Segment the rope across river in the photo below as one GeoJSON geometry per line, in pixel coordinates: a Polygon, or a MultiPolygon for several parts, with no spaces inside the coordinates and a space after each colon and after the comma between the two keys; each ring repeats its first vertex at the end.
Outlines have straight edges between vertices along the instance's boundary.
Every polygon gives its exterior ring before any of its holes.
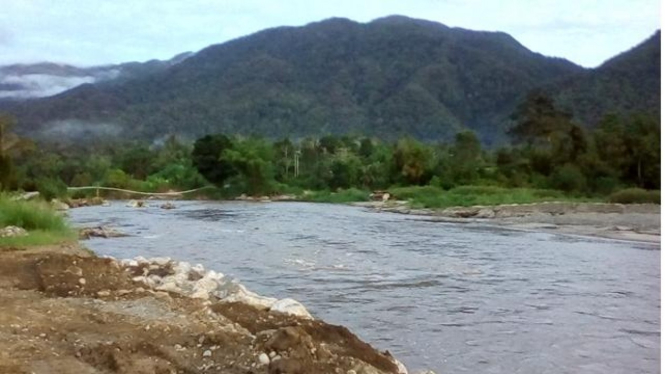
{"type": "Polygon", "coordinates": [[[83,190],[88,190],[92,189],[97,190],[105,190],[123,192],[133,194],[152,196],[180,196],[184,194],[196,192],[202,190],[216,187],[212,186],[207,186],[189,190],[183,191],[176,191],[157,193],[159,192],[148,192],[136,191],[125,189],[109,187],[93,186],[84,186],[80,187],[67,187],[67,189],[72,191],[83,190]]]}

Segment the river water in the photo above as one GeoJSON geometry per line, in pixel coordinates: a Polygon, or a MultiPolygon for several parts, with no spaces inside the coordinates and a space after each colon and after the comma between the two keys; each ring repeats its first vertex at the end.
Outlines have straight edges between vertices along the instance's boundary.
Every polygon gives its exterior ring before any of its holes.
{"type": "Polygon", "coordinates": [[[509,230],[486,225],[439,223],[397,214],[369,212],[360,208],[324,204],[288,203],[182,202],[172,211],[152,207],[141,209],[125,207],[122,202],[114,202],[111,207],[93,207],[70,210],[74,225],[106,225],[132,235],[126,238],[89,240],[86,245],[100,254],[120,258],[166,256],[201,264],[235,278],[257,293],[280,298],[291,297],[301,301],[312,314],[330,323],[343,325],[380,350],[388,350],[413,371],[428,368],[440,373],[660,373],[660,246],[509,230]]]}

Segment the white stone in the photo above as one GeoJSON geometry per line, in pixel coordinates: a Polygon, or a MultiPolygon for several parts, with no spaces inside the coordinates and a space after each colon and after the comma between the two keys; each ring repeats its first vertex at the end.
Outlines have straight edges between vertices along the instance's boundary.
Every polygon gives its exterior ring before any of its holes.
{"type": "Polygon", "coordinates": [[[258,357],[259,363],[262,365],[268,365],[270,362],[269,356],[264,353],[261,353],[258,357]]]}
{"type": "Polygon", "coordinates": [[[164,266],[171,262],[171,258],[167,257],[155,257],[150,259],[150,262],[154,263],[160,266],[164,266]]]}
{"type": "Polygon", "coordinates": [[[311,319],[313,318],[311,315],[301,303],[295,300],[290,298],[286,298],[276,302],[270,307],[270,311],[280,313],[311,319]]]}
{"type": "Polygon", "coordinates": [[[195,291],[190,295],[191,298],[204,299],[209,299],[210,294],[204,289],[200,289],[195,291]]]}
{"type": "Polygon", "coordinates": [[[176,283],[171,281],[162,284],[156,287],[157,290],[164,291],[180,293],[181,289],[175,284],[176,283]]]}
{"type": "Polygon", "coordinates": [[[205,273],[205,269],[202,264],[195,264],[197,265],[192,266],[191,270],[198,274],[198,275],[203,276],[205,273]]]}
{"type": "Polygon", "coordinates": [[[20,227],[14,226],[8,226],[1,229],[0,230],[0,238],[7,237],[20,237],[27,236],[28,232],[24,229],[20,227]]]}
{"type": "Polygon", "coordinates": [[[139,264],[137,260],[131,259],[124,259],[119,262],[125,267],[138,267],[139,264]]]}
{"type": "Polygon", "coordinates": [[[212,356],[212,352],[209,350],[207,350],[203,352],[202,356],[204,357],[208,357],[212,356]]]}
{"type": "Polygon", "coordinates": [[[237,284],[237,290],[222,299],[223,302],[240,302],[261,309],[268,309],[278,300],[274,298],[264,297],[252,292],[247,290],[243,285],[237,284]]]}
{"type": "Polygon", "coordinates": [[[392,358],[393,363],[394,362],[398,369],[398,374],[408,374],[408,371],[403,363],[394,358],[392,358]]]}
{"type": "Polygon", "coordinates": [[[81,278],[77,281],[82,285],[85,285],[86,284],[86,280],[85,278],[81,278]]]}
{"type": "Polygon", "coordinates": [[[187,274],[192,269],[192,265],[187,262],[182,261],[178,261],[173,268],[176,273],[180,273],[187,274]]]}

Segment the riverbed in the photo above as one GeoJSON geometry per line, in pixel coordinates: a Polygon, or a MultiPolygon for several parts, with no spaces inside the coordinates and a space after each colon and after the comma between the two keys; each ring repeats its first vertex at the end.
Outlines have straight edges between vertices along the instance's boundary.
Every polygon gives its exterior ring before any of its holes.
{"type": "Polygon", "coordinates": [[[90,240],[84,243],[99,254],[120,258],[166,256],[201,264],[235,278],[257,293],[280,298],[291,297],[303,302],[312,314],[330,323],[344,325],[377,348],[388,350],[414,371],[427,368],[442,373],[659,373],[660,365],[660,245],[512,230],[479,223],[468,224],[433,222],[410,216],[371,212],[361,208],[326,204],[215,202],[178,201],[174,210],[160,210],[158,201],[145,208],[127,208],[123,202],[113,202],[110,207],[90,207],[70,210],[71,219],[76,226],[104,225],[132,235],[124,238],[90,240]]]}

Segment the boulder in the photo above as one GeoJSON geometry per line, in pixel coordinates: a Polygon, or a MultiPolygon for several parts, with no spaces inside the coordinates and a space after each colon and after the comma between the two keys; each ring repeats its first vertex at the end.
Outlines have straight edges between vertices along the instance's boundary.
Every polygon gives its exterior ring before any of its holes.
{"type": "Polygon", "coordinates": [[[166,202],[159,207],[162,209],[168,210],[172,209],[175,209],[176,207],[173,203],[169,202],[166,202]]]}
{"type": "Polygon", "coordinates": [[[273,312],[287,314],[309,319],[313,318],[311,315],[301,303],[291,298],[287,298],[276,301],[270,308],[270,311],[273,312]]]}
{"type": "Polygon", "coordinates": [[[83,240],[88,239],[92,237],[109,238],[122,237],[128,236],[128,235],[112,229],[100,226],[98,227],[93,227],[83,228],[79,229],[79,239],[83,240]]]}
{"type": "Polygon", "coordinates": [[[127,207],[138,208],[145,207],[147,206],[143,200],[129,200],[126,205],[127,207]]]}
{"type": "Polygon", "coordinates": [[[58,211],[65,211],[69,209],[71,207],[70,206],[63,202],[57,199],[53,199],[51,202],[51,206],[54,207],[52,208],[58,211]]]}
{"type": "Polygon", "coordinates": [[[28,232],[24,229],[20,227],[16,226],[8,226],[1,229],[0,230],[0,238],[16,237],[20,237],[27,236],[28,232]]]}

